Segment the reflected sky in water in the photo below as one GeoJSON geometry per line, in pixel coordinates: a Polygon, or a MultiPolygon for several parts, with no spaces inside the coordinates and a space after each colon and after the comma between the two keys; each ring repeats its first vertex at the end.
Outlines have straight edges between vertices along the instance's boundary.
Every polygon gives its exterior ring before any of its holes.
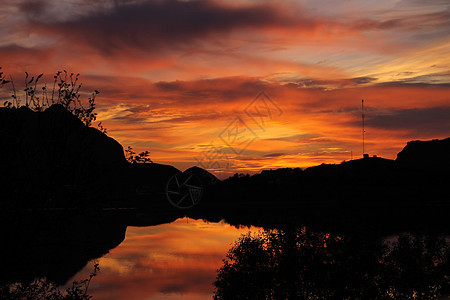
{"type": "MultiPolygon", "coordinates": [[[[88,292],[96,299],[211,299],[214,291],[213,283],[217,275],[216,271],[220,267],[227,252],[232,245],[243,233],[261,231],[255,227],[247,227],[237,228],[223,222],[217,223],[207,223],[203,221],[184,218],[171,223],[148,227],[128,227],[125,240],[108,254],[98,260],[100,267],[100,274],[94,278],[88,292]]],[[[91,262],[73,279],[81,279],[86,278],[93,268],[93,262],[91,262]]]]}
{"type": "Polygon", "coordinates": [[[344,234],[318,231],[304,226],[282,226],[277,229],[264,229],[257,227],[245,227],[237,228],[223,222],[213,223],[185,218],[172,223],[145,227],[128,227],[124,241],[106,255],[88,264],[74,279],[81,280],[88,277],[97,261],[100,266],[100,274],[94,278],[88,292],[95,299],[211,299],[214,295],[218,299],[251,298],[264,299],[383,299],[428,299],[450,294],[450,247],[448,236],[435,233],[400,233],[396,235],[384,236],[371,230],[353,231],[344,234]]]}

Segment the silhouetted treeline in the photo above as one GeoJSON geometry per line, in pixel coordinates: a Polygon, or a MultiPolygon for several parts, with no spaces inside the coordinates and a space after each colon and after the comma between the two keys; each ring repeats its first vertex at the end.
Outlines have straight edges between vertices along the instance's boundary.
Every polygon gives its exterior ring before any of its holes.
{"type": "Polygon", "coordinates": [[[283,227],[277,230],[266,230],[259,234],[251,234],[243,235],[228,252],[217,275],[215,299],[436,299],[450,295],[450,243],[442,236],[437,235],[409,234],[403,233],[387,239],[374,235],[370,231],[358,235],[338,234],[316,231],[306,227],[283,227]]]}
{"type": "Polygon", "coordinates": [[[397,160],[391,160],[378,157],[369,157],[336,164],[324,164],[303,170],[298,168],[289,168],[273,170],[265,170],[258,174],[252,175],[235,175],[225,180],[217,186],[212,195],[210,202],[219,200],[234,202],[249,202],[274,201],[274,197],[280,202],[319,202],[332,204],[355,203],[366,204],[371,202],[388,204],[402,202],[411,203],[416,202],[425,203],[448,202],[450,178],[448,174],[450,167],[449,157],[450,151],[450,138],[441,141],[437,140],[426,142],[410,142],[398,155],[397,160]]]}
{"type": "Polygon", "coordinates": [[[448,154],[450,150],[450,138],[443,140],[436,140],[425,142],[411,141],[398,155],[396,161],[377,157],[368,157],[336,164],[324,164],[303,170],[298,168],[288,168],[273,170],[266,170],[254,175],[235,175],[209,188],[207,192],[207,197],[194,211],[189,213],[193,217],[202,217],[217,221],[223,218],[233,224],[277,224],[281,222],[310,224],[319,220],[329,231],[337,226],[346,228],[363,225],[385,228],[390,230],[393,226],[397,229],[428,226],[445,230],[450,229],[447,221],[450,205],[450,177],[448,173],[450,169],[448,154]]]}

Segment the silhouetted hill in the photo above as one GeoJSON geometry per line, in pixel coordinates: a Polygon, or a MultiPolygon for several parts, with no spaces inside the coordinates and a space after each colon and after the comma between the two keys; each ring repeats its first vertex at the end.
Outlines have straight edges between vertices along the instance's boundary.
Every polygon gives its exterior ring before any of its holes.
{"type": "Polygon", "coordinates": [[[274,170],[266,170],[252,176],[236,174],[213,187],[211,192],[213,196],[203,201],[191,216],[196,217],[203,215],[212,220],[223,218],[233,224],[257,224],[266,225],[271,223],[290,222],[306,224],[316,223],[320,220],[321,225],[332,224],[330,228],[336,228],[337,224],[349,227],[367,225],[386,228],[394,224],[399,228],[421,227],[431,223],[441,228],[448,228],[448,224],[443,226],[450,210],[450,179],[448,175],[450,165],[446,156],[449,138],[443,141],[415,142],[409,143],[395,161],[378,157],[370,157],[344,162],[340,164],[324,164],[303,170],[298,168],[286,168],[274,170]],[[430,155],[434,155],[433,159],[426,159],[430,155]]]}
{"type": "Polygon", "coordinates": [[[161,190],[165,185],[169,177],[180,171],[173,167],[157,164],[132,164],[126,161],[122,147],[118,142],[96,129],[84,125],[80,120],[61,105],[54,105],[42,112],[35,112],[25,106],[17,109],[0,108],[0,156],[1,178],[0,182],[1,198],[0,205],[7,208],[60,207],[115,206],[133,205],[137,201],[145,201],[152,197],[161,198],[161,190]]]}
{"type": "Polygon", "coordinates": [[[188,172],[195,175],[196,176],[201,180],[204,186],[209,186],[215,184],[219,182],[219,180],[216,176],[204,169],[196,166],[189,168],[184,172],[188,172]]]}
{"type": "Polygon", "coordinates": [[[412,169],[428,171],[437,171],[447,169],[450,167],[450,138],[442,140],[435,139],[430,141],[409,141],[402,151],[397,154],[396,163],[401,167],[407,169],[412,169]]]}
{"type": "Polygon", "coordinates": [[[308,168],[304,170],[286,168],[275,170],[265,170],[253,176],[235,175],[227,179],[222,183],[223,189],[218,195],[224,195],[232,201],[262,201],[277,198],[277,201],[319,202],[324,203],[366,203],[370,202],[379,203],[400,202],[433,201],[432,197],[438,197],[448,194],[447,184],[449,184],[449,178],[446,172],[450,169],[450,162],[448,154],[450,150],[450,138],[441,141],[437,140],[423,142],[419,141],[410,142],[399,154],[395,161],[374,156],[343,162],[339,164],[324,164],[308,168]]]}
{"type": "MultiPolygon", "coordinates": [[[[66,207],[141,207],[154,208],[155,213],[169,212],[171,207],[166,197],[165,190],[169,178],[180,171],[171,166],[156,164],[130,164],[125,159],[121,145],[98,130],[86,126],[62,106],[55,105],[42,112],[34,112],[24,107],[17,109],[0,108],[0,155],[2,200],[0,204],[3,208],[66,207]]],[[[378,157],[369,157],[336,164],[324,164],[303,170],[299,168],[286,168],[274,170],[266,170],[252,176],[238,174],[220,182],[215,176],[201,168],[194,167],[187,170],[201,179],[206,190],[206,199],[202,200],[197,211],[217,219],[227,208],[235,212],[244,211],[245,206],[254,214],[263,209],[274,212],[274,208],[293,207],[308,210],[337,212],[341,210],[350,213],[357,208],[407,206],[436,206],[448,205],[450,197],[447,171],[450,167],[448,155],[450,139],[423,142],[419,141],[409,142],[395,161],[378,157]]]]}
{"type": "Polygon", "coordinates": [[[76,191],[80,197],[85,196],[85,192],[90,191],[118,167],[123,167],[126,163],[121,145],[98,130],[86,126],[76,117],[60,105],[54,105],[42,112],[34,112],[28,108],[10,109],[4,108],[0,109],[0,139],[3,145],[0,149],[0,162],[3,179],[0,184],[4,199],[24,199],[28,202],[61,198],[76,191]]]}

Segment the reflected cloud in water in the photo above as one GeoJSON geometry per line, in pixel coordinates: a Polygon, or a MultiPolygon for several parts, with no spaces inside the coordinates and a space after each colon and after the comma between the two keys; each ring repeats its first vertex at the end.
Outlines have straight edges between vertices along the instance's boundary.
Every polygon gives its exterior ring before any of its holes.
{"type": "MultiPolygon", "coordinates": [[[[125,239],[121,244],[99,260],[101,271],[99,276],[95,278],[90,287],[90,294],[96,299],[212,299],[214,287],[213,283],[218,269],[227,250],[240,235],[250,230],[258,232],[260,229],[253,227],[236,228],[223,222],[215,223],[208,223],[201,220],[195,220],[184,218],[171,223],[148,227],[128,227],[125,239]]],[[[85,278],[93,266],[89,265],[74,278],[77,279],[85,278]]]]}
{"type": "Polygon", "coordinates": [[[1,283],[6,284],[17,281],[26,283],[36,278],[46,277],[55,282],[70,286],[73,279],[78,281],[88,278],[95,262],[100,264],[100,273],[92,280],[88,292],[95,299],[210,299],[214,296],[218,299],[260,298],[281,299],[436,299],[441,295],[450,296],[450,241],[446,230],[444,234],[418,233],[404,233],[391,235],[367,228],[357,228],[350,230],[315,229],[315,225],[279,226],[272,225],[271,229],[233,226],[224,222],[214,223],[186,218],[176,220],[167,218],[168,223],[144,227],[126,226],[123,215],[102,217],[97,214],[62,214],[48,218],[38,215],[24,214],[16,218],[3,218],[5,233],[1,250],[2,264],[1,283]]]}

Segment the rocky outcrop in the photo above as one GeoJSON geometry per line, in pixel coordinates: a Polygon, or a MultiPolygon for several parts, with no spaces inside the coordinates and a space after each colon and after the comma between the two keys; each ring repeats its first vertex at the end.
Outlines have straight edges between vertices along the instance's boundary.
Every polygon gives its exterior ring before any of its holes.
{"type": "Polygon", "coordinates": [[[435,139],[430,141],[409,141],[402,151],[398,153],[396,161],[398,165],[409,169],[430,170],[438,170],[450,168],[450,137],[442,140],[435,139]]]}
{"type": "Polygon", "coordinates": [[[0,158],[2,198],[7,199],[4,203],[10,201],[24,201],[42,204],[42,201],[51,201],[57,198],[61,201],[70,201],[71,197],[83,198],[94,193],[107,182],[112,180],[119,170],[124,168],[128,163],[125,159],[122,147],[118,142],[96,129],[85,126],[80,120],[60,105],[54,105],[42,112],[34,112],[25,106],[18,109],[0,108],[0,158]]]}
{"type": "MultiPolygon", "coordinates": [[[[42,112],[36,112],[24,106],[18,109],[0,108],[0,168],[1,172],[0,189],[1,196],[0,208],[22,209],[66,207],[131,207],[150,208],[159,214],[173,208],[167,198],[167,184],[174,174],[181,173],[174,166],[151,163],[130,163],[125,159],[122,146],[116,141],[98,130],[84,125],[80,120],[61,105],[54,105],[42,112]]],[[[194,167],[190,170],[204,180],[206,185],[210,185],[218,179],[203,169],[194,167]]]]}
{"type": "Polygon", "coordinates": [[[196,166],[189,168],[184,172],[188,172],[192,174],[193,174],[199,178],[203,185],[203,186],[207,187],[215,184],[219,182],[220,181],[216,176],[204,169],[196,166]]]}

